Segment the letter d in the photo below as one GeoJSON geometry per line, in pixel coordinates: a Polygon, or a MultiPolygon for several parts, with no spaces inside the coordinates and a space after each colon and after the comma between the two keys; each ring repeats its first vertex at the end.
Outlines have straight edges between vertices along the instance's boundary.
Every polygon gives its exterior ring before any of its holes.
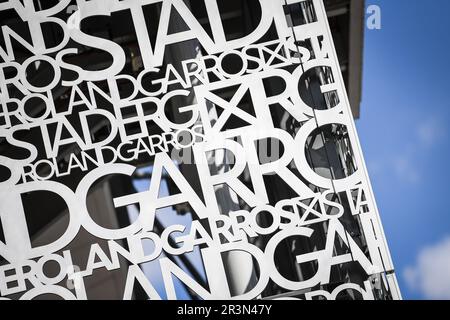
{"type": "Polygon", "coordinates": [[[42,182],[33,182],[21,185],[11,187],[7,189],[0,190],[0,217],[2,224],[4,233],[5,243],[0,242],[0,254],[11,263],[18,263],[41,256],[49,253],[53,253],[63,248],[69,244],[77,234],[80,226],[79,211],[80,211],[73,192],[67,187],[59,183],[51,181],[44,181],[42,182]],[[33,248],[31,242],[21,195],[34,191],[43,191],[56,194],[64,200],[67,206],[70,218],[69,225],[63,235],[57,240],[50,244],[45,245],[33,248]]]}
{"type": "Polygon", "coordinates": [[[206,248],[201,250],[206,274],[210,288],[211,296],[216,299],[250,300],[256,298],[264,290],[268,283],[269,279],[269,269],[265,259],[264,254],[260,249],[253,245],[245,242],[240,242],[238,243],[230,243],[206,248]],[[252,256],[259,266],[259,278],[256,284],[248,291],[236,296],[231,296],[228,280],[226,276],[222,255],[225,252],[233,252],[241,254],[245,254],[246,253],[252,256]]]}

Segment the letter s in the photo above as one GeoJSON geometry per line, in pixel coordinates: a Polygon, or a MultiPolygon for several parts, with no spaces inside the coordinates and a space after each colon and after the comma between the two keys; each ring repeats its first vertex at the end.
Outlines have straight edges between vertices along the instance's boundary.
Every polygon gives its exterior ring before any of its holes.
{"type": "MultiPolygon", "coordinates": [[[[102,70],[90,71],[84,71],[83,74],[85,78],[82,80],[89,81],[100,81],[109,78],[113,77],[121,72],[126,62],[126,57],[124,52],[120,45],[117,44],[112,41],[100,38],[87,34],[83,32],[78,28],[71,28],[69,30],[71,38],[78,43],[88,46],[92,48],[99,49],[108,53],[112,56],[113,60],[112,64],[107,68],[102,70]]],[[[90,16],[82,16],[80,21],[85,18],[90,16]]],[[[106,14],[95,14],[95,16],[104,15],[106,14]]],[[[74,15],[77,15],[81,11],[77,11],[74,15]]]]}

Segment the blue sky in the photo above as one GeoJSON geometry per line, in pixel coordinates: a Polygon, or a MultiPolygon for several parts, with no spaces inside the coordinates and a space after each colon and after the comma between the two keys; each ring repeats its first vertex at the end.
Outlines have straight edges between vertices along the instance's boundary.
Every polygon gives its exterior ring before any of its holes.
{"type": "Polygon", "coordinates": [[[403,296],[407,299],[423,299],[427,298],[450,299],[450,210],[447,204],[450,178],[448,167],[450,160],[450,145],[447,140],[450,133],[450,82],[448,76],[450,65],[448,53],[450,47],[448,17],[450,10],[450,0],[433,0],[425,2],[417,0],[367,0],[366,5],[379,5],[382,13],[382,30],[365,30],[363,97],[361,108],[361,119],[356,123],[386,234],[390,246],[403,296]]]}

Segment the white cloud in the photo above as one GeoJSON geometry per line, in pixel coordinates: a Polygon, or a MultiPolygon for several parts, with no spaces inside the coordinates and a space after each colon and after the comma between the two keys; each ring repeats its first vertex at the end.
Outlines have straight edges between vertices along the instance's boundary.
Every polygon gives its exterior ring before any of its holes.
{"type": "MultiPolygon", "coordinates": [[[[421,176],[419,169],[418,155],[427,155],[431,153],[427,148],[431,148],[442,140],[446,133],[446,127],[442,121],[437,116],[430,116],[416,125],[415,128],[415,134],[410,144],[399,147],[396,153],[384,160],[385,164],[384,167],[388,167],[392,169],[396,176],[407,183],[416,184],[420,182],[421,176]]],[[[379,164],[377,169],[381,169],[379,164]]]]}
{"type": "Polygon", "coordinates": [[[417,184],[420,180],[420,175],[417,169],[417,165],[412,162],[413,158],[406,155],[401,155],[403,156],[398,156],[394,158],[392,162],[393,168],[395,172],[400,178],[404,180],[408,183],[417,184]]]}
{"type": "Polygon", "coordinates": [[[410,288],[414,291],[420,293],[427,299],[441,299],[450,300],[450,235],[442,241],[432,246],[424,248],[419,253],[415,265],[405,269],[403,273],[404,278],[410,288]]]}
{"type": "Polygon", "coordinates": [[[445,127],[438,117],[430,117],[418,125],[417,130],[417,134],[421,145],[426,147],[430,147],[436,144],[445,134],[445,127]]]}

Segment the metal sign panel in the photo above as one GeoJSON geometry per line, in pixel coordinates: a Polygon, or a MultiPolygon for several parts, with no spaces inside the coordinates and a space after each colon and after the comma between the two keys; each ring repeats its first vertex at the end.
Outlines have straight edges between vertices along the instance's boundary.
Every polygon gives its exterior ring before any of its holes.
{"type": "Polygon", "coordinates": [[[87,299],[92,296],[86,282],[101,270],[105,276],[120,270],[124,275],[118,283],[122,299],[136,298],[135,285],[139,284],[149,299],[178,299],[180,285],[201,299],[279,299],[400,298],[392,263],[368,177],[322,0],[256,0],[252,1],[184,0],[76,1],[63,0],[47,7],[37,7],[35,1],[7,1],[0,2],[0,10],[18,17],[27,31],[21,34],[7,24],[2,25],[3,44],[0,48],[0,136],[7,147],[0,149],[0,215],[3,237],[0,243],[0,297],[30,299],[49,294],[67,299],[87,299]],[[137,179],[142,166],[147,167],[148,187],[137,192],[113,191],[121,185],[107,179],[137,179]],[[224,13],[235,2],[248,6],[245,31],[225,19],[235,14],[244,16],[245,12],[224,13]],[[107,23],[116,35],[129,29],[135,46],[127,46],[126,36],[113,38],[86,26],[91,20],[101,29],[102,23],[107,23]],[[191,217],[189,223],[162,223],[167,207],[191,217]],[[108,223],[118,209],[128,213],[128,221],[108,223]],[[145,264],[157,265],[157,276],[145,269],[145,264]],[[189,263],[188,257],[195,253],[201,258],[198,263],[189,263]],[[58,211],[53,220],[41,222],[52,211],[58,211]],[[50,26],[55,33],[50,41],[47,33],[50,26]],[[161,289],[153,282],[155,278],[161,279],[161,289]],[[88,248],[84,258],[79,249],[88,248]],[[121,24],[113,23],[120,14],[121,24]]]}

